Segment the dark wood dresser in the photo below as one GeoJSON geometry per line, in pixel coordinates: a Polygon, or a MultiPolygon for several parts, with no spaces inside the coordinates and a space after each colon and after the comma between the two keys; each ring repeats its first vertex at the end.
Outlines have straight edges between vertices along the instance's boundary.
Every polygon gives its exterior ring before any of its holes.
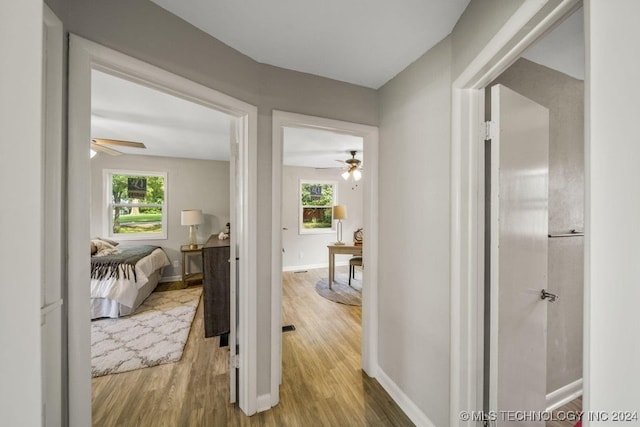
{"type": "Polygon", "coordinates": [[[221,335],[221,346],[223,340],[227,338],[230,327],[230,266],[229,262],[230,256],[230,239],[219,240],[217,235],[212,235],[207,241],[202,249],[203,263],[204,320],[205,330],[205,337],[211,337],[221,335]]]}

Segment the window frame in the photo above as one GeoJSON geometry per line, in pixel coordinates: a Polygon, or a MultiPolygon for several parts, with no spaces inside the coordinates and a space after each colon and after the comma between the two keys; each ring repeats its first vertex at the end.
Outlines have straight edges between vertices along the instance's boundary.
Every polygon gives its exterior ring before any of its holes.
{"type": "Polygon", "coordinates": [[[104,169],[103,172],[104,196],[104,207],[103,212],[106,212],[107,217],[103,224],[104,235],[115,240],[129,241],[130,240],[168,240],[168,176],[167,172],[148,171],[138,170],[104,169]],[[117,204],[112,202],[112,193],[113,175],[125,175],[162,177],[164,181],[164,199],[163,204],[135,203],[119,203],[117,204]],[[143,207],[160,207],[162,210],[162,233],[113,233],[113,224],[114,208],[118,206],[143,207]]]}
{"type": "Polygon", "coordinates": [[[298,199],[297,199],[299,215],[298,222],[298,235],[334,234],[336,232],[336,228],[333,217],[333,206],[337,205],[338,191],[338,181],[328,180],[306,179],[300,179],[298,187],[298,199]],[[333,188],[333,194],[332,201],[330,206],[306,206],[302,204],[302,186],[306,184],[317,185],[331,185],[333,188]],[[331,208],[331,228],[305,228],[303,222],[303,213],[305,208],[331,208]]]}

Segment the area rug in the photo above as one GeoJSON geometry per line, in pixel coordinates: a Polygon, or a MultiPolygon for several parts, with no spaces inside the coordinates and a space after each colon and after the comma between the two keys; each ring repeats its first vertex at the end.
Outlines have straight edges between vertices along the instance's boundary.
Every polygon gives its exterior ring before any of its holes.
{"type": "Polygon", "coordinates": [[[116,319],[100,319],[91,322],[91,332],[92,376],[96,377],[139,369],[177,361],[181,358],[197,308],[202,289],[200,286],[181,290],[162,292],[153,292],[132,315],[116,319]]]}
{"type": "Polygon", "coordinates": [[[331,301],[347,305],[361,306],[361,296],[362,284],[360,278],[360,274],[356,272],[356,279],[351,279],[351,288],[348,284],[348,274],[340,274],[336,273],[334,282],[330,290],[328,286],[328,279],[324,278],[318,281],[315,286],[317,293],[323,297],[331,301]]]}

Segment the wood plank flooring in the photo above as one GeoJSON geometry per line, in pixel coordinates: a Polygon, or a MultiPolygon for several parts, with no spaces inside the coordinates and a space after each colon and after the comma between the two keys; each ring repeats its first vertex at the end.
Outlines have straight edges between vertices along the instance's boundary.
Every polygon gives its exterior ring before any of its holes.
{"type": "Polygon", "coordinates": [[[322,277],[327,275],[326,268],[301,273],[285,273],[283,280],[283,325],[293,324],[297,330],[283,334],[283,382],[280,389],[280,404],[271,410],[248,417],[228,401],[228,349],[218,347],[218,338],[204,338],[202,303],[198,308],[192,329],[180,362],[93,379],[93,426],[344,426],[412,426],[411,422],[376,381],[360,371],[361,308],[334,303],[324,299],[315,292],[314,285],[322,277]]]}

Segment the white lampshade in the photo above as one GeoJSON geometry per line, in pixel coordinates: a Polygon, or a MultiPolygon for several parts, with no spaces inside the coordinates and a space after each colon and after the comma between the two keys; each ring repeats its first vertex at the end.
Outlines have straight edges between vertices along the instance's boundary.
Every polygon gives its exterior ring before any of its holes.
{"type": "Polygon", "coordinates": [[[184,226],[198,225],[204,223],[204,220],[202,212],[200,209],[191,209],[187,210],[182,210],[181,215],[181,224],[184,226]]]}
{"type": "Polygon", "coordinates": [[[337,220],[347,219],[347,209],[345,205],[335,205],[333,208],[333,218],[337,220]]]}

